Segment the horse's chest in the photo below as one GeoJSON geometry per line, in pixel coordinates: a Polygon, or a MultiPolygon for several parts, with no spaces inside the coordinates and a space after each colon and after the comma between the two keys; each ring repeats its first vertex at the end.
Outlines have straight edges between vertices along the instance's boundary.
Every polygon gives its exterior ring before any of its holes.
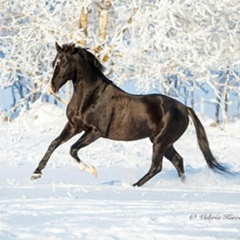
{"type": "Polygon", "coordinates": [[[72,125],[74,125],[75,128],[79,129],[84,130],[84,124],[82,120],[82,118],[79,108],[78,109],[75,105],[70,103],[67,108],[66,115],[67,113],[67,117],[69,121],[72,125]]]}
{"type": "Polygon", "coordinates": [[[96,119],[97,116],[94,117],[95,113],[94,115],[91,110],[86,111],[79,106],[77,107],[74,105],[72,105],[70,104],[67,109],[67,117],[70,123],[72,123],[77,129],[86,131],[90,128],[91,128],[94,123],[94,121],[92,120],[96,119]]]}

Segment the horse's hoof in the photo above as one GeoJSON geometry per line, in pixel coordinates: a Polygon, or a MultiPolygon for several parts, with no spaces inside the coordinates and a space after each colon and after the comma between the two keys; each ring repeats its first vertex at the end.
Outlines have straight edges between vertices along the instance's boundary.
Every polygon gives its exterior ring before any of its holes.
{"type": "Polygon", "coordinates": [[[132,184],[132,186],[137,188],[142,186],[139,182],[135,182],[137,183],[132,184]]]}
{"type": "Polygon", "coordinates": [[[180,176],[181,183],[182,181],[184,184],[185,180],[185,176],[186,175],[182,174],[180,176]]]}
{"type": "Polygon", "coordinates": [[[34,180],[40,178],[42,174],[40,173],[33,173],[32,178],[31,176],[31,180],[34,180]]]}
{"type": "Polygon", "coordinates": [[[94,166],[90,166],[89,169],[90,169],[90,173],[94,176],[97,177],[98,175],[95,167],[94,166]]]}

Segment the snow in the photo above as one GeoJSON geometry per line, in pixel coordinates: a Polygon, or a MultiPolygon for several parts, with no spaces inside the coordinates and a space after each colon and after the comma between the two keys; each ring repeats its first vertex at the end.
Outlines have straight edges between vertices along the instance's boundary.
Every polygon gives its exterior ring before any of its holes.
{"type": "Polygon", "coordinates": [[[184,183],[178,180],[176,169],[164,158],[163,171],[152,179],[141,188],[135,188],[131,185],[141,178],[149,169],[152,148],[149,139],[132,142],[119,142],[101,139],[81,150],[79,154],[86,164],[95,166],[98,172],[98,177],[79,171],[69,154],[70,145],[76,141],[77,137],[60,146],[53,154],[41,178],[35,181],[30,180],[32,174],[51,141],[59,134],[65,123],[66,119],[64,110],[50,104],[43,104],[36,102],[30,111],[22,113],[19,118],[12,122],[0,122],[0,239],[7,240],[17,239],[28,240],[96,239],[181,239],[185,240],[240,239],[240,163],[239,158],[240,122],[230,123],[222,129],[210,127],[209,119],[201,118],[206,129],[211,147],[213,152],[221,163],[228,164],[235,173],[231,174],[218,174],[208,169],[204,159],[198,147],[194,128],[191,124],[187,131],[175,145],[176,149],[184,157],[186,178],[184,183]]]}

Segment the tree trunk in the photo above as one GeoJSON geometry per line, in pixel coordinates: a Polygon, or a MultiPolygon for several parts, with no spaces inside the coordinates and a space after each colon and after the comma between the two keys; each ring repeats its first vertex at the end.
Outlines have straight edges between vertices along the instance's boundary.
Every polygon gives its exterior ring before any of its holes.
{"type": "Polygon", "coordinates": [[[229,69],[227,69],[226,74],[226,80],[224,86],[224,94],[223,98],[224,96],[223,111],[223,122],[224,124],[228,122],[228,104],[229,88],[229,84],[230,76],[229,69]]]}
{"type": "Polygon", "coordinates": [[[191,92],[191,108],[194,109],[194,90],[192,87],[191,92]]]}
{"type": "Polygon", "coordinates": [[[108,19],[108,12],[110,8],[111,4],[111,1],[109,0],[102,0],[98,7],[99,19],[99,36],[101,44],[106,40],[107,32],[106,34],[107,29],[108,19]]]}
{"type": "Polygon", "coordinates": [[[218,89],[216,90],[218,90],[216,98],[216,105],[215,120],[216,124],[219,125],[220,123],[220,116],[221,102],[222,104],[221,100],[223,95],[223,87],[221,83],[219,84],[221,85],[217,86],[218,89]]]}
{"type": "MultiPolygon", "coordinates": [[[[107,34],[108,16],[108,12],[111,6],[111,1],[109,0],[103,0],[99,3],[97,3],[98,7],[99,21],[99,35],[100,43],[98,46],[94,47],[94,50],[97,54],[101,52],[106,39],[107,34]]],[[[111,52],[111,47],[110,47],[108,52],[102,57],[102,61],[106,63],[109,58],[109,52],[111,52]]]]}
{"type": "Polygon", "coordinates": [[[81,10],[79,21],[79,28],[82,29],[82,34],[80,36],[80,41],[79,39],[78,44],[84,47],[86,46],[87,29],[88,21],[87,9],[83,7],[81,10]]]}
{"type": "Polygon", "coordinates": [[[32,97],[32,103],[34,103],[37,99],[37,91],[38,85],[35,81],[34,85],[34,89],[32,97]]]}
{"type": "Polygon", "coordinates": [[[194,109],[194,103],[195,105],[194,98],[194,88],[195,86],[194,81],[191,81],[191,85],[190,92],[191,90],[190,95],[190,104],[192,109],[194,109]]]}
{"type": "Polygon", "coordinates": [[[215,121],[218,126],[220,122],[219,114],[220,116],[220,99],[218,95],[216,98],[217,103],[216,104],[215,120],[215,121]]]}

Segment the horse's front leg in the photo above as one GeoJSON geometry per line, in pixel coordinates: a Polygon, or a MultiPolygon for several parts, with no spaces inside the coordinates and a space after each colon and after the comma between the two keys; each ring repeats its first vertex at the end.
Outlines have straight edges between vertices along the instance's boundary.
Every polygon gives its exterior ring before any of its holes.
{"type": "Polygon", "coordinates": [[[44,169],[47,164],[47,163],[53,152],[56,148],[62,144],[67,141],[75,135],[81,132],[81,130],[77,129],[72,125],[68,122],[65,126],[60,135],[54,140],[53,140],[49,146],[47,151],[40,162],[39,163],[38,167],[37,167],[32,176],[31,179],[34,180],[41,177],[42,173],[41,171],[44,169]]]}
{"type": "Polygon", "coordinates": [[[96,177],[97,176],[97,172],[95,168],[96,167],[86,165],[84,162],[82,162],[78,156],[78,151],[82,148],[88,145],[96,140],[101,137],[101,136],[100,132],[96,129],[91,129],[83,134],[77,142],[71,146],[70,153],[70,154],[76,161],[80,170],[90,173],[96,177]]]}

